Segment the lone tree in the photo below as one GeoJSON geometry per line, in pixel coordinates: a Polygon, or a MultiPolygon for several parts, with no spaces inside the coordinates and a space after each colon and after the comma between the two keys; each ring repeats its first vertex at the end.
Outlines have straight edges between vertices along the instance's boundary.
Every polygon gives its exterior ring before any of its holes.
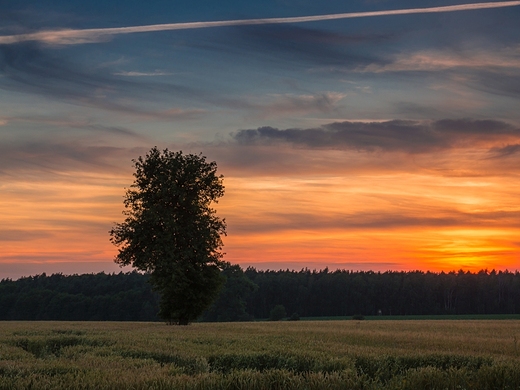
{"type": "Polygon", "coordinates": [[[173,324],[186,325],[200,315],[216,298],[223,280],[220,271],[224,265],[221,236],[226,234],[226,225],[224,220],[217,217],[215,210],[210,207],[212,202],[216,202],[224,195],[223,176],[218,176],[216,162],[207,162],[204,156],[166,150],[162,152],[155,147],[145,156],[133,161],[135,169],[133,185],[127,190],[124,201],[126,219],[121,224],[116,224],[110,232],[112,243],[120,248],[114,261],[122,266],[129,265],[150,274],[150,282],[161,295],[159,316],[173,324]]]}

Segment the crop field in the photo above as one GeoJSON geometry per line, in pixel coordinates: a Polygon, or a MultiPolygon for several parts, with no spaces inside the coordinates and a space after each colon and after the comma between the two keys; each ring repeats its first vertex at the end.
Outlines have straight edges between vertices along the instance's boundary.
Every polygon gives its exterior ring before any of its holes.
{"type": "Polygon", "coordinates": [[[260,322],[238,323],[196,323],[186,327],[168,326],[161,323],[97,322],[0,322],[0,389],[520,389],[520,320],[473,320],[351,321],[260,322]]]}

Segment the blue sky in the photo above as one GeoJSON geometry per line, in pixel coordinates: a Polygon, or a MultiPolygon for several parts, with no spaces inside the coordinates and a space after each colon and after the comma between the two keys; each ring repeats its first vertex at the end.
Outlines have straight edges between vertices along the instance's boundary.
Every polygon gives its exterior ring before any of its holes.
{"type": "Polygon", "coordinates": [[[239,264],[276,267],[322,266],[385,269],[515,268],[517,263],[517,186],[520,145],[520,37],[518,1],[505,6],[444,12],[377,16],[308,22],[233,26],[109,34],[104,29],[165,24],[309,16],[463,5],[461,1],[393,1],[389,0],[337,1],[284,0],[259,2],[231,1],[120,1],[2,1],[0,6],[0,191],[2,197],[0,239],[0,278],[63,269],[85,272],[115,269],[107,232],[121,216],[123,189],[131,184],[132,160],[154,146],[204,154],[216,162],[226,178],[226,197],[218,209],[228,221],[229,235],[225,242],[229,259],[239,264]],[[103,29],[77,38],[78,30],[103,29]],[[44,39],[42,33],[61,37],[60,41],[44,39]]]}

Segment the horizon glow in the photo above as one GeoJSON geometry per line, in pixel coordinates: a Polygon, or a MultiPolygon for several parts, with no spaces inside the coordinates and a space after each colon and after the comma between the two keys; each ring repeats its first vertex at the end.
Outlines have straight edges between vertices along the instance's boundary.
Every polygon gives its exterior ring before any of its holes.
{"type": "Polygon", "coordinates": [[[133,182],[132,160],[144,155],[154,146],[207,156],[224,176],[225,196],[214,206],[229,228],[224,240],[225,261],[265,269],[427,270],[436,272],[520,269],[520,45],[520,1],[443,5],[427,0],[420,9],[406,0],[396,0],[383,10],[375,3],[359,0],[346,4],[267,0],[262,6],[230,0],[218,3],[180,1],[172,3],[121,6],[116,0],[112,8],[100,1],[59,4],[50,0],[7,1],[0,22],[0,279],[43,273],[118,272],[113,260],[117,250],[109,241],[108,231],[122,218],[124,192],[133,182]]]}

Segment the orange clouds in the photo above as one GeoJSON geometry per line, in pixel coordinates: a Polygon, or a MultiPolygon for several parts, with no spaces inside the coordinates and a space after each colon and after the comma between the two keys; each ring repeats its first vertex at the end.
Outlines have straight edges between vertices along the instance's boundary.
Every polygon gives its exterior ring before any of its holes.
{"type": "MultiPolygon", "coordinates": [[[[520,182],[518,176],[517,129],[502,122],[440,121],[426,126],[412,122],[395,122],[379,125],[364,126],[352,137],[341,136],[345,143],[337,142],[326,148],[316,140],[323,132],[298,134],[296,130],[282,135],[286,139],[258,143],[228,143],[202,145],[211,161],[215,159],[225,177],[226,194],[216,207],[228,225],[228,236],[224,238],[226,260],[246,266],[252,265],[264,268],[334,268],[386,270],[430,270],[435,271],[495,269],[518,269],[520,250],[520,182]],[[414,129],[437,144],[432,148],[421,137],[400,141],[398,136],[414,129]],[[349,145],[369,141],[378,145],[379,151],[358,150],[349,145]],[[413,145],[422,145],[421,153],[412,152],[413,145]],[[300,145],[289,144],[296,138],[300,145]]],[[[115,251],[108,239],[108,230],[122,218],[124,188],[132,183],[131,169],[120,169],[115,161],[126,151],[112,156],[92,156],[94,170],[77,172],[74,164],[60,166],[60,153],[54,161],[52,173],[41,172],[41,176],[6,178],[2,184],[3,200],[0,209],[3,216],[3,227],[0,231],[2,246],[0,265],[40,263],[50,265],[60,262],[68,271],[92,263],[92,271],[115,270],[112,261],[115,251]],[[99,157],[104,162],[105,172],[95,162],[99,157]]]]}
{"type": "MultiPolygon", "coordinates": [[[[41,273],[48,269],[44,264],[69,263],[64,267],[71,272],[74,268],[71,264],[78,263],[78,267],[82,267],[81,263],[108,262],[115,252],[108,241],[107,235],[113,221],[120,218],[116,204],[121,198],[122,183],[110,184],[117,177],[104,177],[100,174],[94,178],[76,173],[75,175],[65,175],[59,180],[47,178],[43,175],[39,177],[4,180],[3,198],[0,207],[2,218],[2,227],[0,231],[0,241],[2,249],[0,256],[0,278],[10,276],[1,273],[3,268],[15,269],[14,264],[19,268],[26,269],[28,264],[40,264],[35,268],[41,273]]],[[[98,263],[91,272],[101,271],[98,263]]],[[[60,267],[51,267],[55,273],[60,267]]]]}
{"type": "Polygon", "coordinates": [[[152,5],[140,1],[118,13],[84,4],[76,16],[65,1],[47,6],[31,0],[7,5],[0,22],[0,154],[0,277],[62,269],[67,272],[115,270],[112,260],[117,249],[110,244],[108,232],[115,222],[121,222],[125,188],[133,183],[131,160],[145,154],[153,146],[203,155],[217,163],[227,191],[217,210],[228,221],[228,236],[224,238],[227,260],[244,264],[263,264],[272,268],[335,267],[367,270],[408,269],[439,270],[491,268],[519,269],[520,198],[520,118],[517,111],[520,92],[519,0],[407,9],[405,4],[394,3],[393,10],[378,9],[376,2],[298,2],[271,1],[261,8],[242,1],[239,12],[245,19],[233,20],[237,4],[228,3],[213,7],[197,7],[193,2],[152,5]]]}
{"type": "MultiPolygon", "coordinates": [[[[432,166],[408,173],[396,171],[348,172],[327,176],[288,175],[226,179],[227,194],[219,206],[219,212],[228,219],[229,236],[225,241],[229,259],[243,264],[280,263],[281,267],[309,263],[332,267],[338,264],[348,268],[349,261],[356,269],[366,264],[375,269],[374,264],[388,264],[394,269],[450,270],[463,268],[474,271],[485,268],[517,269],[520,250],[516,241],[520,228],[520,184],[511,180],[511,172],[502,172],[503,175],[475,175],[479,166],[483,173],[489,161],[478,158],[472,167],[472,160],[459,153],[459,161],[454,161],[453,156],[439,156],[444,168],[432,166]],[[443,163],[443,157],[452,161],[443,163]],[[473,172],[466,176],[461,172],[473,172]]],[[[409,157],[409,164],[417,164],[416,160],[409,157]]]]}

